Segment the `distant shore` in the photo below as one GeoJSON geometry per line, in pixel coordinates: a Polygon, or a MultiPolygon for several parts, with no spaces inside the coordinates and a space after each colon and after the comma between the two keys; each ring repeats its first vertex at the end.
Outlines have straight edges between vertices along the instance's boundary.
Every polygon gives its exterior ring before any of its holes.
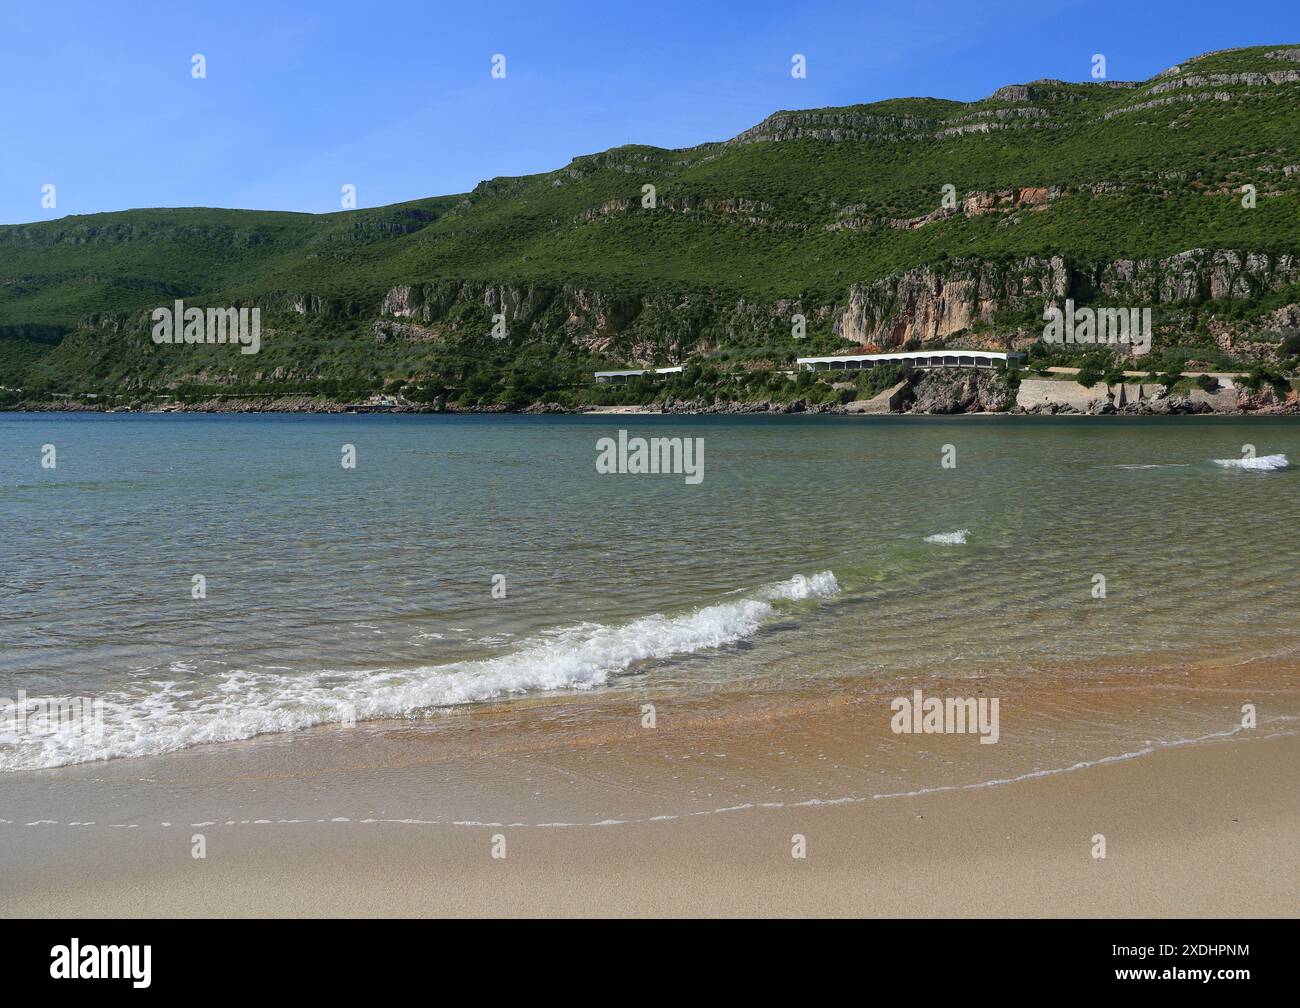
{"type": "Polygon", "coordinates": [[[208,403],[179,405],[165,408],[107,408],[79,403],[22,404],[0,409],[0,413],[75,413],[151,415],[167,414],[324,415],[374,414],[379,415],[664,415],[686,416],[701,415],[788,416],[803,415],[869,416],[1194,416],[1300,416],[1300,401],[1295,400],[1254,409],[1222,409],[1199,407],[1190,400],[1176,400],[1163,409],[1141,408],[1119,408],[1090,410],[1067,407],[994,409],[918,410],[863,410],[857,402],[848,404],[758,401],[736,401],[697,405],[675,404],[666,409],[660,405],[599,405],[568,407],[552,403],[536,403],[520,409],[501,407],[440,407],[414,406],[380,407],[315,400],[292,400],[279,401],[208,403]]]}

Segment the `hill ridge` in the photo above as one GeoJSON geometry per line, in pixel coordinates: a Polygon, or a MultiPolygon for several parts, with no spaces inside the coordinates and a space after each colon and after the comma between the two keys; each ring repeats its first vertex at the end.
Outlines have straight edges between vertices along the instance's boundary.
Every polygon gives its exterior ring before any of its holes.
{"type": "Polygon", "coordinates": [[[728,140],[672,150],[631,143],[578,157],[548,173],[487,179],[468,192],[326,214],[203,208],[145,208],[0,227],[0,386],[99,392],[343,382],[359,390],[398,381],[426,382],[468,400],[517,401],[522,389],[574,390],[596,366],[702,360],[726,369],[763,370],[802,354],[838,351],[849,338],[887,347],[914,341],[1029,346],[1045,298],[1144,297],[1160,307],[1159,354],[1223,364],[1280,363],[1295,293],[1300,166],[1300,46],[1273,44],[1201,54],[1143,81],[1032,82],[1006,85],[974,102],[908,97],[839,108],[777,111],[728,140]],[[211,347],[164,354],[149,342],[149,311],[176,298],[207,304],[261,306],[268,330],[261,353],[237,361],[211,347]],[[505,315],[507,338],[492,340],[493,315],[505,315]],[[793,337],[792,314],[807,319],[802,339],[793,337]]]}

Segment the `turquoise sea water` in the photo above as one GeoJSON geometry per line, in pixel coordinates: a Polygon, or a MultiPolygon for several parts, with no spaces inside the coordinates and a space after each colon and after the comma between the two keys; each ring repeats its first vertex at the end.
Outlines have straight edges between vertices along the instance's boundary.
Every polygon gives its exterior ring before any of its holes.
{"type": "Polygon", "coordinates": [[[106,702],[102,733],[0,734],[0,771],[151,753],[349,719],[424,716],[441,708],[549,690],[614,689],[633,681],[672,687],[854,675],[884,679],[916,673],[1041,675],[1169,661],[1295,654],[1300,644],[1296,620],[1300,469],[1242,470],[1212,460],[1284,453],[1300,465],[1300,425],[1286,418],[1009,418],[44,415],[0,413],[0,697],[88,697],[106,702]],[[598,439],[633,436],[703,438],[703,481],[670,474],[597,473],[598,439]],[[341,466],[343,445],[356,447],[356,469],[341,466]],[[42,468],[42,446],[53,444],[58,466],[42,468]],[[192,598],[195,575],[206,579],[206,598],[192,598]]]}

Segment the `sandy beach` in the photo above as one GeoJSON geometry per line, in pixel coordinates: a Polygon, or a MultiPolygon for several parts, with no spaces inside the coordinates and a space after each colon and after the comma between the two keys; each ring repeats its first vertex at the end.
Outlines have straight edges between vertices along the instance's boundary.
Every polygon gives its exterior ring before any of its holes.
{"type": "Polygon", "coordinates": [[[1003,738],[983,747],[971,736],[895,736],[886,729],[887,694],[858,688],[749,695],[709,691],[659,707],[657,728],[644,730],[638,714],[653,693],[545,698],[456,712],[439,721],[363,725],[22,775],[6,785],[1,901],[7,916],[445,916],[449,915],[590,916],[1291,916],[1299,905],[1300,817],[1292,672],[1235,669],[1236,687],[1207,670],[1183,672],[1180,685],[1127,681],[1003,693],[1003,738]],[[1175,714],[1210,730],[1179,742],[1138,738],[1175,714]],[[1244,687],[1268,713],[1254,729],[1242,730],[1230,718],[1244,687]],[[82,809],[80,816],[43,816],[46,808],[82,809]],[[206,857],[192,856],[201,835],[206,857]],[[801,836],[805,857],[791,856],[801,836]]]}

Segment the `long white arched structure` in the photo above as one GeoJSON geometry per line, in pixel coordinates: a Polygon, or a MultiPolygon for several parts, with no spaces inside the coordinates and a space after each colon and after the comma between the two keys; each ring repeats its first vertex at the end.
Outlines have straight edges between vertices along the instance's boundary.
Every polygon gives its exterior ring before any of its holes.
{"type": "Polygon", "coordinates": [[[952,368],[956,367],[994,369],[998,364],[1021,363],[1026,359],[1025,354],[976,350],[925,350],[907,352],[807,357],[796,359],[799,370],[822,371],[857,370],[870,369],[883,364],[900,364],[905,362],[918,369],[952,368]]]}
{"type": "Polygon", "coordinates": [[[684,370],[684,366],[674,366],[649,369],[637,369],[593,372],[596,383],[623,383],[633,378],[648,374],[655,375],[681,374],[684,370]]]}

